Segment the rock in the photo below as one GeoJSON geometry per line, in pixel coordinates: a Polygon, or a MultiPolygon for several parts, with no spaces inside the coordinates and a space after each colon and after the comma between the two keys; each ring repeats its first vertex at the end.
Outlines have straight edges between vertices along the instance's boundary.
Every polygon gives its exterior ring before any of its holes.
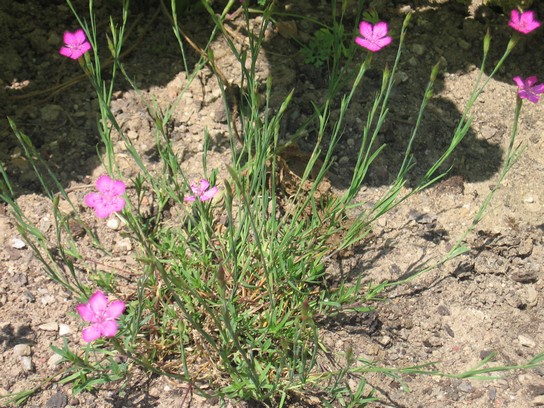
{"type": "Polygon", "coordinates": [[[47,294],[49,295],[45,295],[40,298],[41,303],[45,306],[56,303],[55,302],[55,297],[51,295],[47,294]]]}
{"type": "Polygon", "coordinates": [[[523,334],[518,336],[518,340],[520,344],[521,345],[525,347],[532,348],[534,348],[536,345],[535,341],[531,338],[523,334]]]}
{"type": "Polygon", "coordinates": [[[443,316],[447,316],[451,315],[451,313],[447,306],[441,304],[441,305],[438,306],[437,311],[439,315],[443,316]]]}
{"type": "Polygon", "coordinates": [[[123,238],[116,243],[116,247],[120,250],[126,252],[128,252],[132,250],[132,244],[130,238],[123,238]]]}
{"type": "Polygon", "coordinates": [[[68,335],[72,333],[72,331],[69,325],[65,324],[59,324],[59,336],[64,336],[68,335]]]}
{"type": "Polygon", "coordinates": [[[531,285],[527,287],[526,294],[526,299],[527,305],[531,307],[535,307],[538,303],[538,293],[534,285],[531,285]]]}
{"type": "Polygon", "coordinates": [[[460,383],[457,388],[461,391],[467,393],[469,393],[473,391],[473,387],[471,383],[467,381],[464,381],[460,383]]]}
{"type": "Polygon", "coordinates": [[[58,392],[51,397],[49,399],[46,403],[46,408],[62,408],[66,407],[68,400],[67,395],[65,394],[61,391],[56,391],[58,392]]]}
{"type": "Polygon", "coordinates": [[[33,366],[32,359],[30,356],[22,356],[21,358],[20,356],[21,365],[24,371],[29,372],[33,370],[33,366]]]}
{"type": "Polygon", "coordinates": [[[535,397],[531,402],[533,406],[543,406],[544,404],[544,395],[540,395],[540,396],[535,397]]]}
{"type": "Polygon", "coordinates": [[[492,387],[490,387],[488,391],[488,397],[490,401],[494,401],[496,398],[497,392],[496,388],[492,387]]]}
{"type": "Polygon", "coordinates": [[[24,241],[19,238],[14,238],[11,240],[11,244],[12,248],[18,249],[22,249],[25,248],[26,245],[24,241]]]}
{"type": "Polygon", "coordinates": [[[45,122],[49,123],[53,123],[59,121],[63,113],[63,109],[62,107],[58,105],[51,104],[43,107],[40,111],[41,119],[45,122]]]}
{"type": "Polygon", "coordinates": [[[37,327],[40,329],[46,331],[52,331],[57,332],[59,329],[59,325],[55,322],[47,322],[49,323],[45,323],[37,327]]]}
{"type": "Polygon", "coordinates": [[[415,43],[417,44],[413,44],[411,48],[412,52],[417,55],[420,56],[426,53],[426,50],[424,45],[415,43]]]}
{"type": "Polygon", "coordinates": [[[62,360],[64,358],[60,355],[55,353],[47,360],[47,366],[50,370],[54,370],[57,366],[62,360]]]}
{"type": "Polygon", "coordinates": [[[14,354],[19,357],[26,356],[30,356],[31,354],[31,347],[27,344],[17,344],[17,345],[13,347],[14,354]]]}
{"type": "Polygon", "coordinates": [[[108,218],[107,224],[106,222],[107,227],[113,230],[118,230],[120,226],[120,222],[119,221],[117,218],[110,218],[109,220],[108,218]]]}

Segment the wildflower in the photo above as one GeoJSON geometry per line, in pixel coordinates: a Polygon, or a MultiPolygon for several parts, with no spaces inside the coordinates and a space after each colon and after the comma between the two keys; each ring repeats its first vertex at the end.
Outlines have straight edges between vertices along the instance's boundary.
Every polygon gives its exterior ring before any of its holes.
{"type": "Polygon", "coordinates": [[[64,40],[65,46],[61,47],[59,53],[64,56],[76,60],[84,54],[91,49],[91,45],[87,40],[84,32],[81,28],[72,33],[67,30],[64,34],[64,40]]]}
{"type": "Polygon", "coordinates": [[[91,342],[101,337],[114,337],[118,331],[118,326],[116,320],[124,311],[126,307],[123,301],[117,300],[108,303],[108,299],[102,291],[97,291],[90,297],[88,303],[77,305],[77,311],[83,320],[91,323],[91,325],[82,331],[82,337],[84,341],[91,342]]]}
{"type": "Polygon", "coordinates": [[[120,211],[125,207],[125,199],[121,196],[125,193],[126,185],[121,181],[112,179],[106,175],[102,175],[97,179],[96,184],[98,193],[94,192],[90,193],[85,196],[85,202],[89,207],[94,208],[96,216],[99,218],[106,218],[113,213],[120,211]]]}
{"type": "Polygon", "coordinates": [[[519,98],[528,100],[536,104],[540,100],[538,95],[544,93],[544,83],[539,84],[535,85],[537,81],[537,77],[533,76],[529,77],[524,80],[521,77],[517,76],[513,78],[518,87],[518,94],[519,98]]]}
{"type": "Polygon", "coordinates": [[[515,9],[513,9],[511,13],[511,17],[509,22],[509,26],[518,31],[524,34],[527,34],[532,31],[538,28],[542,24],[536,19],[536,15],[534,11],[526,11],[522,13],[515,9]]]}
{"type": "Polygon", "coordinates": [[[190,187],[194,195],[185,197],[183,201],[191,202],[195,201],[198,197],[202,202],[212,199],[218,191],[218,187],[216,186],[209,188],[210,186],[209,182],[205,179],[201,179],[198,184],[191,182],[190,187]]]}
{"type": "Polygon", "coordinates": [[[379,51],[384,47],[388,45],[392,42],[392,38],[389,36],[387,36],[388,30],[388,24],[385,22],[379,22],[374,25],[366,21],[362,21],[359,26],[359,30],[362,37],[356,37],[355,42],[359,45],[373,52],[379,51]]]}

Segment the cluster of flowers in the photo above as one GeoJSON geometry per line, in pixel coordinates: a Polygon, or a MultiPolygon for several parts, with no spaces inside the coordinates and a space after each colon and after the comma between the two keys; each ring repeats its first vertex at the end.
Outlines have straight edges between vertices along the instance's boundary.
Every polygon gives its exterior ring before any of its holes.
{"type": "MultiPolygon", "coordinates": [[[[117,300],[109,303],[103,292],[97,291],[92,295],[87,303],[78,305],[76,309],[83,320],[92,324],[83,330],[82,336],[85,341],[90,342],[102,337],[111,337],[116,335],[118,328],[116,320],[124,312],[126,305],[121,301],[117,300]]],[[[96,180],[96,187],[98,191],[87,194],[85,198],[85,203],[94,210],[97,218],[107,218],[113,213],[121,211],[125,205],[124,195],[126,188],[125,183],[119,180],[115,180],[104,174],[96,180]]],[[[373,24],[363,20],[359,26],[360,35],[355,38],[355,43],[373,52],[379,51],[391,43],[393,38],[388,35],[388,23],[381,21],[373,24]]],[[[83,30],[79,29],[74,32],[65,32],[63,37],[65,45],[59,51],[62,56],[77,60],[92,48],[83,30]]],[[[540,94],[544,94],[544,84],[537,84],[537,76],[531,76],[525,79],[518,76],[512,78],[518,87],[518,97],[534,103],[538,102],[540,94]]],[[[533,11],[526,11],[521,13],[517,10],[512,10],[509,26],[523,34],[527,34],[538,28],[541,24],[533,11]]],[[[198,199],[203,202],[212,199],[218,191],[218,186],[210,187],[210,183],[202,178],[199,182],[190,182],[190,188],[193,195],[185,196],[184,201],[192,202],[198,199]]]]}
{"type": "MultiPolygon", "coordinates": [[[[356,43],[372,52],[377,52],[392,42],[392,38],[388,34],[388,24],[385,22],[380,22],[373,24],[362,20],[359,26],[360,35],[354,39],[356,43]]],[[[544,93],[544,84],[536,84],[538,80],[536,76],[531,76],[525,79],[518,76],[512,78],[518,87],[518,95],[520,99],[525,99],[536,104],[539,100],[539,95],[544,93]]],[[[523,34],[527,34],[537,29],[541,24],[536,18],[534,11],[526,11],[521,13],[516,9],[512,10],[508,25],[515,30],[523,34]]]]}

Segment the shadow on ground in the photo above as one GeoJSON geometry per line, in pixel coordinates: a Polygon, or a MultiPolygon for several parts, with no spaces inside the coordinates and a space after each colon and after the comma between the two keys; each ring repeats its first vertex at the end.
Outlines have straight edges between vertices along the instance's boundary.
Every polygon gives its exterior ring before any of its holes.
{"type": "MultiPolygon", "coordinates": [[[[59,0],[47,2],[35,0],[23,3],[14,2],[10,9],[5,1],[0,6],[0,39],[5,45],[0,52],[1,83],[0,108],[3,117],[0,128],[0,159],[10,173],[18,191],[38,191],[39,186],[24,160],[5,119],[7,115],[16,122],[20,130],[27,134],[45,159],[67,187],[71,181],[83,181],[99,163],[96,152],[99,139],[96,122],[97,101],[78,64],[60,57],[57,53],[63,30],[76,28],[76,22],[65,3],[59,0]]],[[[401,162],[427,79],[433,65],[439,60],[443,63],[443,75],[456,75],[466,73],[480,65],[482,37],[489,28],[493,35],[489,67],[499,58],[511,35],[511,30],[507,29],[507,17],[494,10],[482,7],[477,10],[475,19],[469,17],[468,10],[455,2],[437,3],[429,1],[402,2],[393,1],[380,11],[381,17],[389,21],[393,33],[398,33],[405,13],[425,4],[424,11],[417,11],[412,20],[400,69],[403,76],[390,98],[390,113],[378,141],[388,146],[376,162],[367,179],[367,184],[377,186],[391,183],[401,162]]],[[[161,10],[158,2],[149,2],[130,18],[125,60],[130,73],[143,90],[166,86],[183,68],[177,42],[172,34],[170,23],[161,10]]],[[[277,36],[264,46],[272,77],[279,80],[272,99],[280,102],[294,86],[296,95],[291,106],[304,116],[312,111],[312,99],[328,74],[326,68],[317,69],[304,63],[298,42],[277,36]],[[294,81],[284,82],[286,68],[294,77],[294,81]]],[[[417,165],[409,182],[413,184],[440,155],[449,143],[461,114],[453,101],[437,95],[430,103],[414,147],[414,155],[417,165]]],[[[471,128],[462,144],[443,169],[453,165],[450,175],[461,175],[466,181],[480,181],[492,177],[500,167],[503,153],[498,145],[482,139],[471,128]]],[[[392,45],[375,57],[374,65],[360,91],[361,96],[346,120],[346,136],[359,140],[361,127],[354,122],[366,118],[366,110],[379,86],[381,70],[393,61],[396,50],[392,45]]],[[[543,35],[541,31],[522,40],[497,78],[510,84],[512,76],[543,75],[543,66],[534,67],[534,55],[541,55],[544,47],[543,35]]],[[[194,40],[203,44],[210,34],[211,23],[204,11],[197,9],[181,18],[181,25],[194,40]]],[[[288,7],[290,12],[315,18],[330,24],[330,3],[280,1],[277,9],[288,7]]],[[[98,26],[106,31],[108,15],[120,16],[119,2],[95,1],[95,9],[99,17],[98,26]]],[[[307,39],[319,27],[315,24],[279,15],[278,19],[294,20],[307,39]]],[[[86,11],[86,1],[78,0],[73,3],[83,16],[86,11]]],[[[348,178],[332,177],[338,188],[346,187],[348,178]]],[[[356,28],[358,21],[352,14],[346,20],[346,26],[356,28]]],[[[354,149],[345,149],[351,152],[347,166],[355,164],[354,149]]],[[[287,122],[287,132],[293,130],[297,120],[287,122]]],[[[119,82],[118,95],[126,91],[126,84],[119,82]]],[[[440,77],[436,84],[436,95],[440,94],[442,83],[440,77]]],[[[189,64],[197,59],[191,53],[189,64]]],[[[364,59],[365,52],[361,50],[360,60],[364,59]]]]}

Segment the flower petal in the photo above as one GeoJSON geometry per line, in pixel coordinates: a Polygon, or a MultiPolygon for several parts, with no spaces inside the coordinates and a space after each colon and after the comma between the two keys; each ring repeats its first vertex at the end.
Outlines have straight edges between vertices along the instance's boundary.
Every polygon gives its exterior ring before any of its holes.
{"type": "Polygon", "coordinates": [[[201,195],[200,198],[201,201],[205,201],[209,200],[215,196],[218,191],[218,187],[216,186],[214,186],[214,187],[208,190],[201,195]]]}
{"type": "Polygon", "coordinates": [[[126,307],[125,303],[119,300],[115,300],[110,303],[105,313],[105,317],[111,319],[115,319],[119,317],[124,311],[126,307]]]}
{"type": "Polygon", "coordinates": [[[544,93],[544,83],[536,85],[532,88],[532,92],[536,94],[540,94],[544,93]]]}
{"type": "Polygon", "coordinates": [[[529,88],[533,86],[537,81],[538,80],[536,76],[529,76],[531,77],[527,77],[525,81],[525,87],[529,88]]]}
{"type": "Polygon", "coordinates": [[[94,192],[87,194],[84,199],[87,206],[91,207],[95,207],[96,205],[100,205],[103,199],[101,194],[94,192]]]}
{"type": "Polygon", "coordinates": [[[125,199],[122,197],[116,196],[118,197],[113,197],[108,200],[108,207],[111,211],[112,212],[118,212],[122,210],[124,208],[125,204],[125,199]]]}
{"type": "Polygon", "coordinates": [[[185,196],[184,199],[185,202],[194,202],[196,199],[196,197],[194,196],[185,196]]]}
{"type": "Polygon", "coordinates": [[[365,38],[371,38],[373,35],[373,26],[371,23],[364,21],[362,21],[359,26],[359,30],[361,35],[365,38]]]}
{"type": "Polygon", "coordinates": [[[87,342],[91,342],[101,337],[102,334],[99,325],[92,325],[82,330],[82,336],[83,340],[87,342]]]}
{"type": "Polygon", "coordinates": [[[60,55],[70,58],[74,59],[78,59],[72,57],[73,55],[73,49],[66,47],[63,46],[59,51],[60,55]]]}
{"type": "Polygon", "coordinates": [[[381,47],[374,43],[366,39],[359,37],[355,37],[355,42],[359,45],[373,52],[379,51],[382,47],[381,47]]]}
{"type": "Polygon", "coordinates": [[[387,36],[388,30],[388,24],[385,22],[377,22],[379,23],[375,24],[373,30],[374,38],[381,38],[387,36]]]}
{"type": "Polygon", "coordinates": [[[72,45],[73,47],[76,42],[75,38],[74,33],[68,32],[70,31],[65,31],[63,36],[63,40],[65,44],[71,47],[72,45]]]}
{"type": "Polygon", "coordinates": [[[95,214],[97,217],[102,219],[107,218],[114,212],[108,205],[101,205],[95,207],[95,214]]]}
{"type": "Polygon", "coordinates": [[[209,188],[210,184],[207,180],[203,179],[201,179],[199,183],[199,187],[201,192],[207,190],[209,188]]]}
{"type": "Polygon", "coordinates": [[[118,331],[118,326],[116,321],[112,320],[106,320],[108,321],[104,321],[101,325],[101,332],[103,336],[109,337],[113,337],[118,331]]]}
{"type": "Polygon", "coordinates": [[[77,29],[73,34],[73,39],[76,44],[80,45],[84,43],[87,39],[83,29],[77,29]]]}
{"type": "Polygon", "coordinates": [[[519,88],[524,88],[525,86],[525,84],[522,78],[518,76],[517,76],[513,78],[513,80],[519,88]]]}
{"type": "Polygon", "coordinates": [[[106,296],[102,291],[98,290],[90,297],[88,302],[89,306],[95,313],[99,315],[103,315],[106,310],[108,304],[108,300],[106,296]]]}
{"type": "Polygon", "coordinates": [[[99,192],[106,194],[110,194],[111,188],[112,190],[113,180],[107,175],[101,175],[96,181],[96,187],[99,192]]]}
{"type": "Polygon", "coordinates": [[[84,304],[81,304],[77,306],[76,305],[76,309],[81,318],[85,321],[92,322],[94,322],[96,316],[93,310],[90,308],[88,303],[84,304]]]}

